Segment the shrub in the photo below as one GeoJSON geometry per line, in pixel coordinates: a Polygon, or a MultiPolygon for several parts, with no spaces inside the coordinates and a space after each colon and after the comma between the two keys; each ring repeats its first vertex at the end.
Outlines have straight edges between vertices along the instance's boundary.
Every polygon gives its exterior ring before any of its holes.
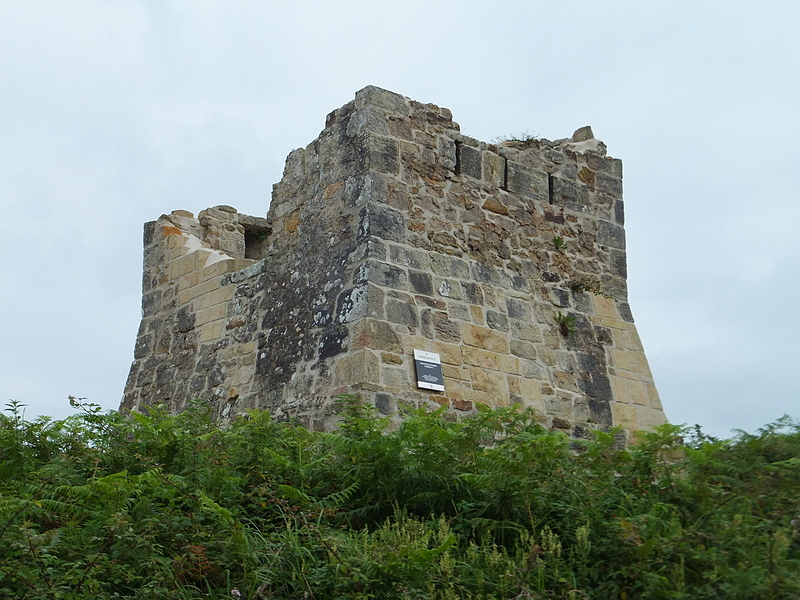
{"type": "Polygon", "coordinates": [[[256,411],[220,430],[202,402],[175,416],[156,409],[126,417],[75,401],[82,413],[58,422],[43,417],[28,423],[14,402],[0,419],[0,598],[230,598],[233,587],[245,598],[654,598],[797,598],[800,593],[800,425],[786,418],[757,432],[722,441],[673,425],[643,435],[628,449],[616,447],[612,431],[581,444],[539,426],[532,412],[513,409],[483,410],[473,419],[450,423],[439,413],[412,412],[396,431],[385,433],[385,423],[355,398],[342,398],[343,426],[334,434],[312,433],[294,424],[274,424],[268,413],[256,411]]]}

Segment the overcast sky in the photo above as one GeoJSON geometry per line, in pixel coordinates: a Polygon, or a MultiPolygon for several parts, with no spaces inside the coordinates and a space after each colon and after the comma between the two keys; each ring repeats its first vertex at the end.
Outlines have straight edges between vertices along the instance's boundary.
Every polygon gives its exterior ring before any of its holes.
{"type": "Polygon", "coordinates": [[[670,422],[702,425],[710,434],[728,436],[732,427],[752,431],[786,413],[800,418],[796,377],[800,368],[800,249],[797,148],[800,137],[800,1],[575,1],[302,1],[282,2],[130,0],[50,2],[0,0],[0,402],[15,399],[28,405],[27,414],[69,415],[68,395],[82,396],[109,409],[119,406],[140,319],[141,225],[177,208],[197,212],[211,205],[229,204],[248,214],[265,215],[287,153],[312,141],[324,126],[325,115],[371,84],[451,109],[465,134],[484,140],[525,132],[554,140],[588,123],[614,156],[623,159],[631,306],[670,422]]]}

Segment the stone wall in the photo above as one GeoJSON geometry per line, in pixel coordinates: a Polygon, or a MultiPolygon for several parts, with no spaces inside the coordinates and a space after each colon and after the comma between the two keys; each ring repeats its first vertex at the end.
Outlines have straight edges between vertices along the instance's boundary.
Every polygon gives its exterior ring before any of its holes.
{"type": "Polygon", "coordinates": [[[332,429],[337,419],[331,397],[344,392],[362,393],[384,414],[400,414],[403,407],[446,407],[454,417],[473,413],[477,404],[533,406],[547,425],[581,437],[594,428],[621,425],[627,432],[663,423],[665,419],[627,301],[622,166],[586,126],[564,141],[534,139],[488,144],[462,135],[448,110],[370,86],[356,94],[355,100],[330,114],[321,135],[307,147],[291,152],[265,219],[243,215],[227,205],[210,208],[197,215],[178,210],[145,226],[143,317],[122,408],[162,402],[177,412],[195,397],[211,400],[220,419],[253,407],[268,408],[276,418],[298,418],[314,429],[332,429]],[[413,349],[441,354],[446,391],[436,394],[416,388],[413,349]]]}

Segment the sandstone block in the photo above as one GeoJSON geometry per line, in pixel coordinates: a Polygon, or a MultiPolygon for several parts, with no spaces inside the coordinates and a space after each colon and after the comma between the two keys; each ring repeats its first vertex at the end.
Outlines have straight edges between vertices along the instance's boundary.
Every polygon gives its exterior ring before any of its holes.
{"type": "Polygon", "coordinates": [[[438,341],[434,341],[431,346],[431,351],[439,354],[442,363],[459,366],[463,363],[462,354],[462,349],[460,345],[438,341]]]}
{"type": "Polygon", "coordinates": [[[508,160],[506,164],[506,187],[509,192],[516,193],[526,197],[545,201],[548,197],[548,173],[537,171],[514,161],[508,160]]]}
{"type": "Polygon", "coordinates": [[[475,403],[482,404],[486,406],[496,406],[493,402],[493,397],[488,392],[480,391],[481,390],[463,389],[465,400],[471,403],[475,403]]]}
{"type": "MultiPolygon", "coordinates": [[[[189,249],[184,247],[188,239],[188,237],[182,234],[180,230],[172,226],[164,226],[162,229],[162,233],[166,236],[168,249],[174,249],[183,248],[187,250],[189,249]]],[[[185,252],[180,254],[181,255],[185,254],[185,252]]]]}
{"type": "Polygon", "coordinates": [[[504,187],[505,183],[505,159],[494,152],[486,151],[482,155],[483,169],[483,178],[486,182],[495,187],[504,187]]]}
{"type": "Polygon", "coordinates": [[[507,316],[496,311],[490,310],[486,310],[486,322],[489,327],[496,330],[506,332],[509,330],[509,322],[507,316]]]}
{"type": "Polygon", "coordinates": [[[216,305],[199,311],[196,316],[196,326],[198,326],[215,321],[224,319],[226,316],[226,309],[225,305],[216,305]]]}
{"type": "Polygon", "coordinates": [[[404,269],[378,261],[373,260],[369,260],[358,269],[354,282],[357,285],[367,282],[382,286],[400,290],[407,290],[407,275],[404,269]]]}
{"type": "Polygon", "coordinates": [[[458,175],[470,177],[476,179],[482,179],[482,159],[480,150],[463,144],[457,144],[457,159],[456,172],[458,175]]]}
{"type": "Polygon", "coordinates": [[[470,279],[470,269],[468,261],[438,253],[430,253],[430,261],[433,272],[444,277],[448,277],[458,279],[470,279]]]}
{"type": "Polygon", "coordinates": [[[510,346],[510,352],[515,356],[531,360],[535,360],[537,357],[537,352],[536,347],[533,343],[516,339],[512,339],[510,346]]]}
{"type": "Polygon", "coordinates": [[[665,417],[663,411],[651,407],[637,406],[636,409],[642,429],[651,430],[658,426],[665,424],[665,417]]]}
{"type": "Polygon", "coordinates": [[[415,327],[419,326],[419,317],[415,303],[405,302],[397,299],[389,298],[386,302],[386,318],[393,323],[402,324],[411,327],[415,327]]]}
{"type": "Polygon", "coordinates": [[[620,178],[601,172],[602,173],[597,173],[596,182],[598,191],[607,193],[616,196],[622,196],[622,182],[620,178]]]}
{"type": "Polygon", "coordinates": [[[510,318],[525,321],[530,321],[532,317],[532,309],[530,303],[524,300],[516,298],[506,298],[506,310],[510,318]]]}
{"type": "Polygon", "coordinates": [[[385,352],[381,352],[381,362],[385,364],[396,365],[402,365],[404,361],[402,356],[385,352]]]}
{"type": "Polygon", "coordinates": [[[504,373],[517,375],[521,374],[520,362],[519,358],[513,356],[503,355],[498,355],[500,368],[504,373]]]}
{"type": "Polygon", "coordinates": [[[509,328],[513,339],[523,340],[531,342],[542,342],[543,336],[540,328],[532,322],[515,319],[511,319],[509,323],[509,328]]]}
{"type": "Polygon", "coordinates": [[[490,390],[489,382],[486,371],[477,367],[470,367],[470,379],[472,390],[480,390],[488,393],[490,390]]]}
{"type": "Polygon", "coordinates": [[[626,379],[616,376],[610,376],[609,378],[611,385],[614,401],[624,404],[630,404],[631,402],[626,383],[626,379]]]}
{"type": "Polygon", "coordinates": [[[584,212],[588,210],[589,206],[589,196],[587,187],[577,182],[555,176],[552,178],[551,193],[552,203],[575,211],[584,212]]]}
{"type": "Polygon", "coordinates": [[[209,305],[214,305],[231,301],[234,295],[235,288],[231,286],[224,287],[218,288],[208,294],[208,299],[209,305]]]}
{"type": "Polygon", "coordinates": [[[372,169],[381,172],[393,174],[397,174],[399,170],[399,144],[396,139],[379,135],[369,134],[363,138],[362,145],[359,149],[359,165],[361,169],[372,169]]]}
{"type": "Polygon", "coordinates": [[[434,295],[434,291],[432,278],[430,274],[422,272],[410,270],[408,273],[410,287],[412,291],[429,297],[434,295]]]}
{"type": "Polygon", "coordinates": [[[443,297],[459,300],[462,300],[461,288],[457,281],[442,279],[436,281],[436,290],[439,295],[443,297]]]}
{"type": "Polygon", "coordinates": [[[631,380],[627,380],[626,385],[629,397],[632,403],[643,406],[649,406],[649,399],[646,387],[644,383],[640,381],[631,380]]]}
{"type": "Polygon", "coordinates": [[[541,364],[532,360],[519,359],[521,374],[525,377],[540,380],[547,380],[548,377],[546,368],[541,364]]]}
{"type": "Polygon", "coordinates": [[[463,304],[455,302],[451,302],[448,307],[448,314],[452,320],[461,321],[471,321],[471,313],[469,307],[463,304]]]}
{"type": "Polygon", "coordinates": [[[463,294],[463,298],[471,304],[478,305],[482,305],[484,302],[484,298],[482,289],[480,285],[476,283],[463,281],[460,283],[463,294]]]}
{"type": "Polygon", "coordinates": [[[200,330],[199,343],[205,343],[221,339],[224,328],[224,322],[220,320],[203,324],[198,324],[200,330]]]}
{"type": "MultiPolygon", "coordinates": [[[[504,270],[476,262],[471,265],[471,275],[474,280],[479,282],[486,283],[498,288],[507,289],[511,289],[511,278],[504,270]]],[[[484,286],[484,294],[488,290],[484,286]]]]}
{"type": "Polygon", "coordinates": [[[389,241],[400,242],[404,242],[406,238],[406,220],[401,213],[381,204],[370,202],[360,211],[360,220],[359,231],[364,236],[371,235],[389,241]]]}
{"type": "Polygon", "coordinates": [[[402,95],[370,85],[356,93],[355,101],[355,105],[360,108],[368,106],[374,106],[397,114],[401,116],[409,115],[410,109],[408,102],[402,95]]]}
{"type": "Polygon", "coordinates": [[[420,350],[431,351],[431,340],[421,336],[408,334],[402,334],[403,354],[413,357],[415,349],[420,350]]]}
{"type": "Polygon", "coordinates": [[[433,322],[434,332],[436,339],[446,342],[459,342],[462,340],[461,333],[461,328],[459,323],[450,319],[447,313],[441,312],[435,312],[433,315],[433,322]]]}
{"type": "Polygon", "coordinates": [[[374,383],[379,381],[380,373],[380,368],[378,356],[369,350],[365,349],[361,349],[349,355],[341,357],[336,363],[334,380],[337,386],[344,386],[355,385],[363,383],[374,383]]]}
{"type": "Polygon", "coordinates": [[[470,305],[471,320],[476,323],[480,325],[484,325],[484,320],[483,311],[482,307],[475,305],[470,305]]]}
{"type": "Polygon", "coordinates": [[[337,300],[337,308],[336,312],[337,318],[340,323],[352,322],[365,317],[378,318],[384,318],[384,292],[379,287],[368,283],[343,291],[337,300]]]}
{"type": "Polygon", "coordinates": [[[613,348],[611,352],[613,364],[617,369],[621,369],[632,372],[638,372],[638,362],[636,358],[637,353],[630,351],[621,349],[613,348]]]}
{"type": "Polygon", "coordinates": [[[353,329],[353,348],[367,348],[400,354],[404,351],[400,336],[392,327],[392,326],[384,321],[367,318],[356,323],[353,329]]]}
{"type": "Polygon", "coordinates": [[[527,406],[531,406],[539,410],[544,407],[541,385],[540,381],[527,378],[520,378],[520,384],[521,392],[527,406]]]}
{"type": "Polygon", "coordinates": [[[461,400],[462,399],[452,399],[451,404],[452,408],[461,411],[471,411],[475,408],[473,402],[465,399],[461,400]]]}
{"type": "Polygon", "coordinates": [[[509,214],[509,210],[502,202],[495,198],[489,197],[483,204],[482,208],[487,211],[501,215],[508,216],[509,214]]]}
{"type": "Polygon", "coordinates": [[[498,405],[509,405],[508,377],[504,374],[496,371],[488,371],[484,371],[487,378],[490,392],[497,398],[496,403],[498,405]]]}
{"type": "Polygon", "coordinates": [[[653,379],[646,356],[645,356],[644,352],[632,352],[636,359],[636,369],[640,376],[642,380],[648,383],[653,383],[653,379]]]}
{"type": "Polygon", "coordinates": [[[469,323],[461,323],[462,340],[467,345],[502,353],[509,353],[509,345],[507,337],[505,333],[493,330],[469,323]]]}
{"type": "Polygon", "coordinates": [[[624,228],[617,224],[608,221],[600,220],[598,223],[598,233],[597,238],[599,243],[604,245],[623,250],[625,249],[625,235],[624,228]]]}
{"type": "Polygon", "coordinates": [[[452,365],[443,363],[442,366],[443,374],[446,379],[469,380],[469,373],[468,369],[463,369],[459,367],[452,365]]]}
{"type": "Polygon", "coordinates": [[[469,346],[462,346],[462,353],[464,364],[477,366],[483,368],[497,371],[501,370],[501,355],[491,351],[483,350],[469,346]]]}
{"type": "Polygon", "coordinates": [[[386,388],[395,389],[408,389],[410,385],[410,377],[407,369],[387,366],[383,366],[381,369],[381,382],[386,388]]]}
{"type": "Polygon", "coordinates": [[[424,251],[393,245],[389,249],[389,253],[390,259],[393,263],[419,271],[428,271],[430,268],[430,258],[428,253],[424,251]]]}

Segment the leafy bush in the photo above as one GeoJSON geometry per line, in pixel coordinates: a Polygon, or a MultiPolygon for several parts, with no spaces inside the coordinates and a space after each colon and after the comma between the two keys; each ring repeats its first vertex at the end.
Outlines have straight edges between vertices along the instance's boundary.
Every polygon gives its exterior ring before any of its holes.
{"type": "Polygon", "coordinates": [[[24,421],[15,402],[0,419],[0,598],[232,598],[359,598],[699,599],[799,598],[800,592],[800,425],[785,418],[753,435],[743,433],[725,442],[685,428],[669,426],[641,435],[634,446],[619,449],[611,432],[581,444],[539,426],[531,412],[512,409],[486,410],[473,419],[452,423],[439,414],[412,413],[396,431],[386,433],[386,423],[354,398],[341,399],[342,425],[336,434],[313,433],[295,424],[274,424],[268,413],[255,411],[221,430],[201,403],[176,416],[155,409],[125,417],[76,402],[83,412],[63,420],[24,421]]]}

